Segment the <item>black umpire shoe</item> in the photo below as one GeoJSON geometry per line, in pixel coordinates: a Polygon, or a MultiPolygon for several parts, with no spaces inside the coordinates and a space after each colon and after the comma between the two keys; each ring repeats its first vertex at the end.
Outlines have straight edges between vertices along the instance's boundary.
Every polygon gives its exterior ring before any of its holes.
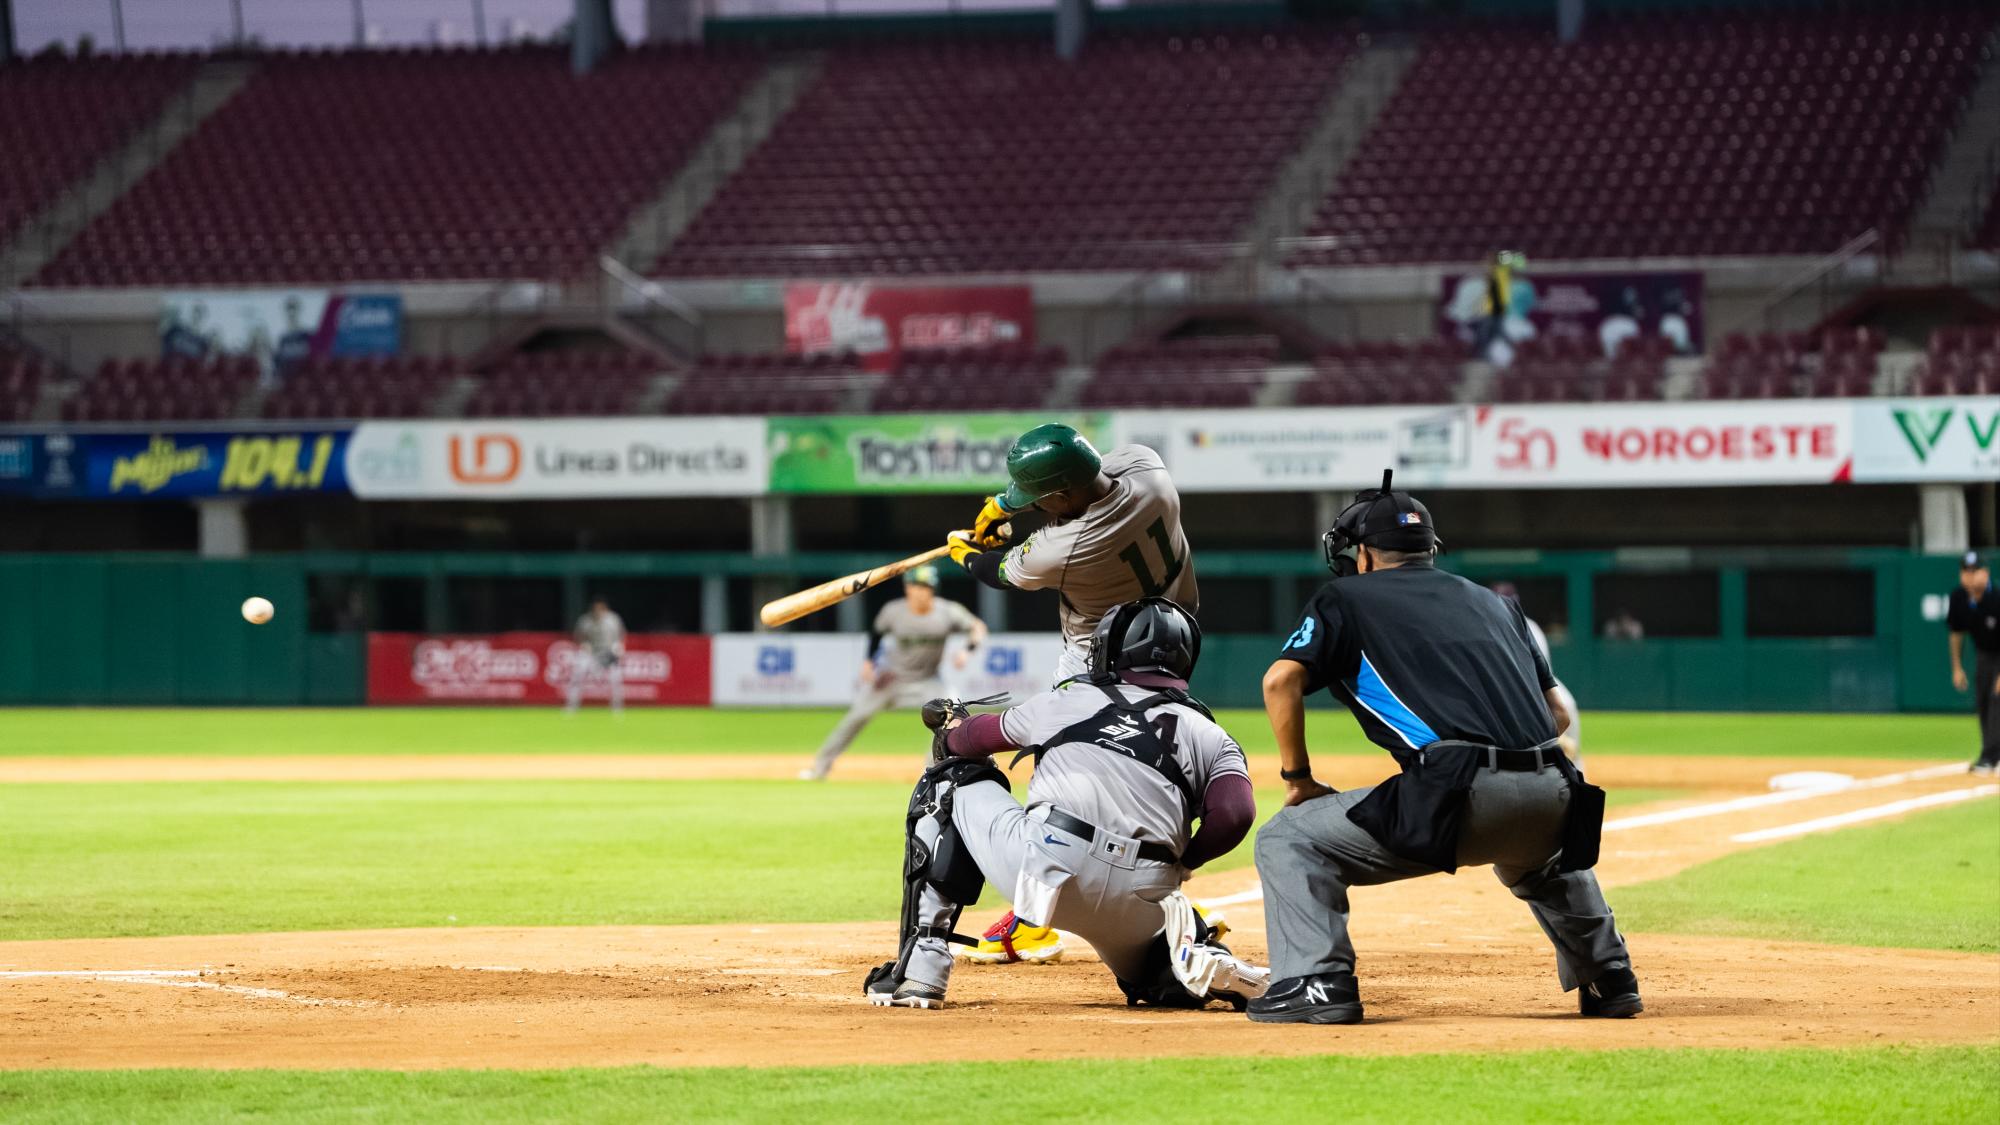
{"type": "Polygon", "coordinates": [[[1643,1011],[1636,974],[1628,967],[1619,967],[1606,972],[1596,980],[1578,989],[1580,1013],[1586,1017],[1615,1018],[1629,1018],[1643,1011]]]}
{"type": "Polygon", "coordinates": [[[1247,1006],[1247,1016],[1252,1021],[1270,1023],[1303,1022],[1321,1024],[1351,1024],[1360,1022],[1364,1013],[1353,973],[1322,973],[1308,976],[1288,978],[1273,984],[1263,996],[1250,1000],[1247,1006]]]}

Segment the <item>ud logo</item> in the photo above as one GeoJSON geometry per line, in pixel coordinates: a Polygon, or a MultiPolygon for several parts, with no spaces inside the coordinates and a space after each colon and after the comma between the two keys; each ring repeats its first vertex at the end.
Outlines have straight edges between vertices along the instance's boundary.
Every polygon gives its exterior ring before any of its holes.
{"type": "Polygon", "coordinates": [[[498,485],[512,481],[519,474],[521,453],[519,442],[509,434],[474,434],[469,439],[454,433],[449,440],[449,467],[452,478],[461,484],[498,485]]]}

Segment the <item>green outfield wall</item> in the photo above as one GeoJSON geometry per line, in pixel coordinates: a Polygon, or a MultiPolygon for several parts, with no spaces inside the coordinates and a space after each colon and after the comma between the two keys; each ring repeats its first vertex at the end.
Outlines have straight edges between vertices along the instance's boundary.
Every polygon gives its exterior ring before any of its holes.
{"type": "MultiPolygon", "coordinates": [[[[811,582],[881,562],[873,556],[813,553],[766,560],[743,554],[300,553],[217,561],[179,554],[0,555],[0,704],[277,705],[360,703],[363,696],[367,628],[479,632],[478,612],[512,612],[508,627],[562,629],[591,590],[652,581],[679,591],[702,611],[683,631],[742,628],[752,580],[811,582]],[[269,597],[280,609],[274,622],[252,627],[237,612],[251,594],[269,597]],[[338,612],[343,590],[358,590],[359,617],[338,612]],[[402,609],[375,604],[391,588],[401,591],[402,609]],[[522,590],[547,594],[514,605],[522,590]]],[[[1800,711],[1948,711],[1968,705],[1950,686],[1940,602],[1957,577],[1953,559],[1882,550],[1775,551],[1475,552],[1445,557],[1445,565],[1481,582],[1514,582],[1528,611],[1548,627],[1557,671],[1589,709],[1800,711]],[[1646,626],[1644,640],[1605,640],[1600,625],[1619,609],[1630,609],[1646,626]]],[[[1325,576],[1317,557],[1295,552],[1205,552],[1199,557],[1208,643],[1196,688],[1217,706],[1255,706],[1258,680],[1307,593],[1325,576]]],[[[996,607],[1006,628],[1037,629],[1041,606],[996,607]]],[[[945,593],[973,600],[969,579],[952,574],[945,593]]]]}

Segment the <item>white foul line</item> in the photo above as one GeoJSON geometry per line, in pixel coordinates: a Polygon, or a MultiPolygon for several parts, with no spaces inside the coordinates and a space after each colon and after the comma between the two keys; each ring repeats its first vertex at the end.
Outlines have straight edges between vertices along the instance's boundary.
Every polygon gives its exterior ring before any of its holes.
{"type": "Polygon", "coordinates": [[[1966,766],[1957,762],[1824,786],[1763,793],[1607,821],[1603,826],[1605,832],[1621,831],[1718,815],[1749,809],[1795,802],[1838,793],[1887,787],[1914,781],[1964,773],[1966,766]]]}
{"type": "Polygon", "coordinates": [[[1975,798],[2000,794],[2000,785],[1984,785],[1975,787],[1943,791],[1802,822],[1738,834],[1731,837],[1732,842],[1752,843],[1785,838],[1895,815],[1923,808],[1955,803],[1975,798]]]}
{"type": "Polygon", "coordinates": [[[381,1002],[370,1000],[347,1000],[301,996],[277,989],[227,984],[201,978],[204,970],[51,970],[47,971],[0,971],[0,979],[49,978],[67,978],[217,991],[266,999],[276,999],[309,1006],[358,1007],[376,1006],[381,1002]]]}

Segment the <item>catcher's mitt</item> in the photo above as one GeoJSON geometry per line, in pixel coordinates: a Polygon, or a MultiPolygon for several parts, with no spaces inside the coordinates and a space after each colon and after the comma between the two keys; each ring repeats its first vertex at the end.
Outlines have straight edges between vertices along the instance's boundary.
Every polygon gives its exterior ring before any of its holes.
{"type": "Polygon", "coordinates": [[[967,701],[951,697],[931,699],[922,705],[921,715],[924,725],[934,733],[929,761],[935,764],[950,760],[952,755],[947,745],[949,728],[970,717],[970,707],[991,705],[1005,701],[1004,694],[967,701]]]}

